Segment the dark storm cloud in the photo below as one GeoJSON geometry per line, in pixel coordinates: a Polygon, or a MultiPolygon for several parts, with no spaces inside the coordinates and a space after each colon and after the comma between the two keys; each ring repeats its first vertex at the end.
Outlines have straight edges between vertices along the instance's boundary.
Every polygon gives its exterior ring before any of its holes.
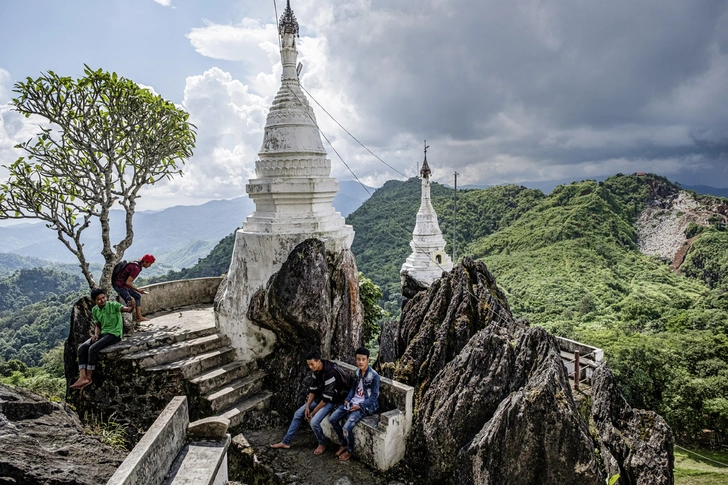
{"type": "MultiPolygon", "coordinates": [[[[621,158],[631,160],[681,159],[703,170],[717,170],[722,185],[728,185],[725,172],[717,168],[728,160],[728,2],[724,1],[513,1],[434,0],[419,2],[371,1],[367,8],[337,8],[335,19],[326,32],[332,56],[347,75],[351,95],[363,114],[377,129],[368,134],[371,141],[387,133],[435,134],[443,139],[480,141],[479,160],[505,154],[546,163],[573,164],[621,158]]],[[[463,164],[479,161],[463,158],[463,164]]]]}

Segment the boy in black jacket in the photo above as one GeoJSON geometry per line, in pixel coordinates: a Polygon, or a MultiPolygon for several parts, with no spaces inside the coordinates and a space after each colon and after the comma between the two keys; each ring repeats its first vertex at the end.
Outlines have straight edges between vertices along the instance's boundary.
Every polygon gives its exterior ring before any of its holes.
{"type": "Polygon", "coordinates": [[[303,419],[310,420],[310,424],[318,442],[319,446],[314,450],[314,454],[319,455],[326,449],[327,441],[320,424],[327,415],[340,404],[342,403],[348,390],[348,383],[345,379],[345,372],[340,369],[333,362],[322,360],[319,351],[313,350],[306,355],[307,366],[314,372],[309,387],[308,401],[296,411],[287,433],[280,443],[269,445],[273,448],[280,449],[286,449],[290,448],[292,440],[303,419]]]}

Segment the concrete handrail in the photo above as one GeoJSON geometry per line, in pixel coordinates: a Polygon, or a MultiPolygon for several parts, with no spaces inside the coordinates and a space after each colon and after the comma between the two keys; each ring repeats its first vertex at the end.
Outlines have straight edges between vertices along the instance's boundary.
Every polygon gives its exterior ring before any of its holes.
{"type": "Polygon", "coordinates": [[[178,396],[173,398],[107,483],[107,485],[156,485],[161,484],[180,450],[186,442],[187,429],[189,422],[187,396],[178,396]]]}
{"type": "Polygon", "coordinates": [[[145,316],[161,310],[199,304],[212,304],[223,277],[208,277],[191,279],[170,281],[148,285],[140,288],[146,290],[150,294],[142,296],[142,307],[145,316]]]}

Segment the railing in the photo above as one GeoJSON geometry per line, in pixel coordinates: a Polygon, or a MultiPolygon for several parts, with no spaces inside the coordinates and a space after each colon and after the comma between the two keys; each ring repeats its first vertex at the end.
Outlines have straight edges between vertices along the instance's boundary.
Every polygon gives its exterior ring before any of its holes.
{"type": "Polygon", "coordinates": [[[581,384],[591,385],[591,378],[595,369],[603,363],[604,355],[604,350],[578,342],[560,337],[556,337],[560,350],[562,360],[567,370],[568,377],[574,379],[574,389],[579,390],[581,384]]]}

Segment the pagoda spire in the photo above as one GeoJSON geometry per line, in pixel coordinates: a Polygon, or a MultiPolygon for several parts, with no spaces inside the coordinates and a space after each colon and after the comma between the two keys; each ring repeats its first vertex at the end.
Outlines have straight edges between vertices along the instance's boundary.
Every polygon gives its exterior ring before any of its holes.
{"type": "Polygon", "coordinates": [[[290,0],[287,0],[287,4],[286,8],[281,16],[279,23],[279,35],[283,36],[286,33],[294,35],[295,37],[299,37],[299,25],[296,18],[290,5],[290,0]]]}
{"type": "Polygon", "coordinates": [[[446,244],[439,227],[437,215],[431,203],[430,189],[431,185],[430,181],[431,171],[426,157],[428,147],[425,140],[424,151],[424,161],[420,171],[421,179],[421,202],[419,210],[416,216],[416,222],[410,245],[412,252],[403,265],[400,272],[403,292],[404,295],[407,278],[412,278],[422,287],[427,287],[442,275],[443,271],[450,271],[453,266],[452,260],[444,251],[446,244]]]}
{"type": "Polygon", "coordinates": [[[424,161],[422,167],[420,171],[420,174],[422,178],[429,178],[431,174],[431,171],[428,164],[427,159],[427,151],[429,147],[430,146],[426,145],[426,141],[425,139],[424,148],[424,161]]]}

